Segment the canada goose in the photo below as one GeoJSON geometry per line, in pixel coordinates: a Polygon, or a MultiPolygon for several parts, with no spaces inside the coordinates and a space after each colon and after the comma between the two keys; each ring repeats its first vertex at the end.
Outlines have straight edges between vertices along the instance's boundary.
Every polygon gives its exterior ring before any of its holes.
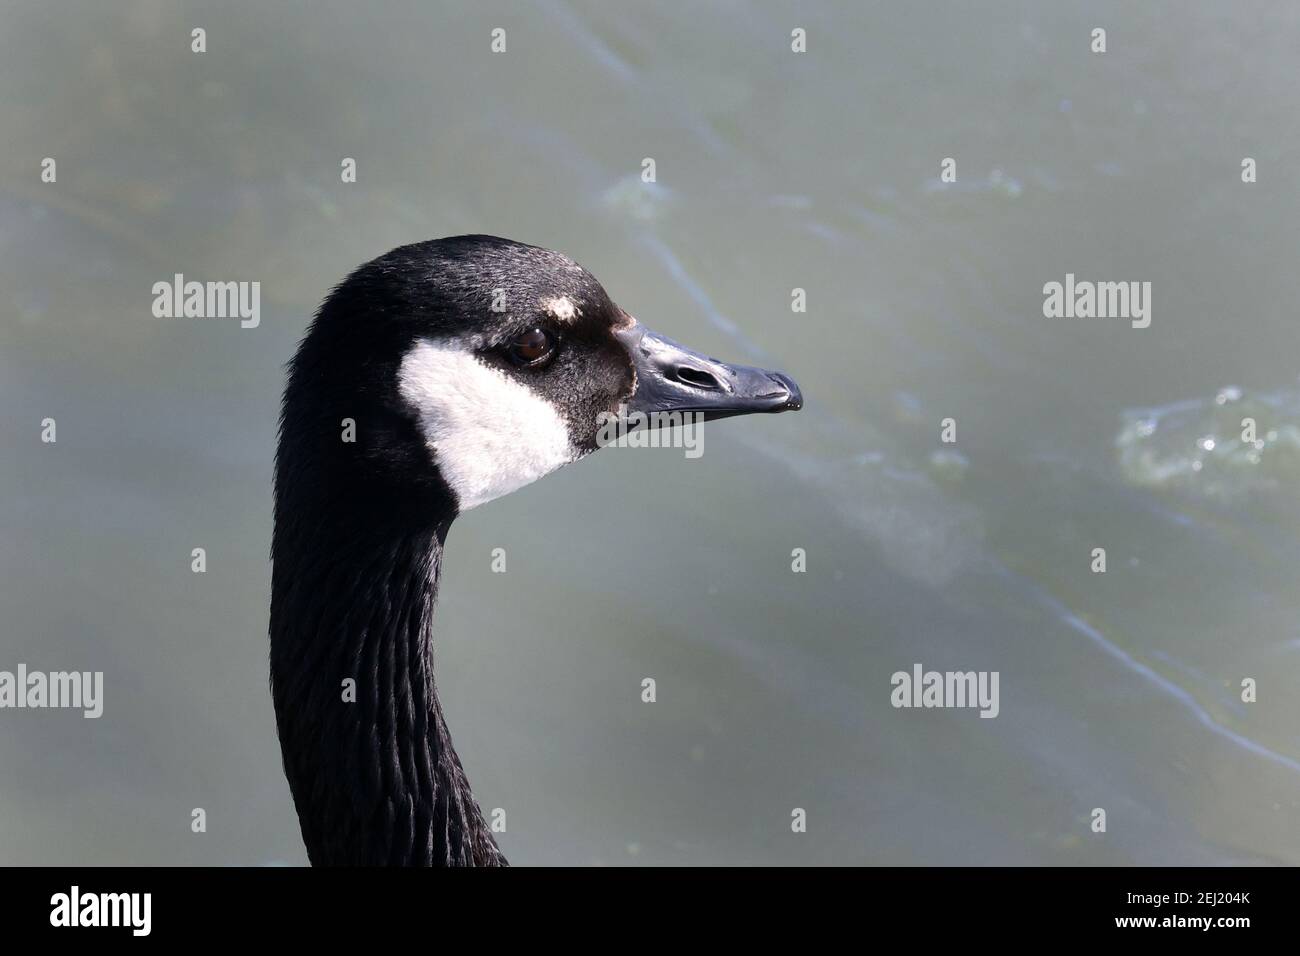
{"type": "Polygon", "coordinates": [[[270,640],[271,683],[284,764],[312,864],[505,865],[456,755],[436,693],[431,652],[432,615],[445,536],[458,513],[508,493],[594,451],[602,412],[697,412],[708,418],[801,408],[800,389],[783,374],[720,363],[656,335],[618,307],[588,271],[557,252],[489,236],[461,236],[403,246],[355,270],[323,303],[288,367],[276,459],[270,640]]]}

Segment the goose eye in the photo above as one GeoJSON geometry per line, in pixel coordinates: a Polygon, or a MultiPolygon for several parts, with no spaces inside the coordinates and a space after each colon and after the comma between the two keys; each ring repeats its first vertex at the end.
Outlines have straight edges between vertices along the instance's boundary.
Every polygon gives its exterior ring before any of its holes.
{"type": "Polygon", "coordinates": [[[542,328],[534,328],[521,334],[506,347],[507,355],[517,367],[535,367],[549,360],[555,352],[555,339],[552,334],[542,328]]]}

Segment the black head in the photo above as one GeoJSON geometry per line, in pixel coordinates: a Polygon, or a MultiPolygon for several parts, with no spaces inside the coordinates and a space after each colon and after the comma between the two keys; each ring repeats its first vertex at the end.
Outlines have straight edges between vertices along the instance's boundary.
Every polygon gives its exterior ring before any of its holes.
{"type": "Polygon", "coordinates": [[[556,252],[490,236],[462,236],[403,246],[357,269],[326,300],[293,361],[284,404],[278,482],[301,481],[351,488],[374,486],[398,494],[415,493],[462,511],[504,494],[596,449],[605,417],[623,412],[695,412],[712,417],[800,407],[799,389],[786,376],[720,363],[655,335],[614,304],[596,279],[571,259],[556,252]]]}
{"type": "Polygon", "coordinates": [[[359,268],[334,290],[321,308],[290,365],[276,465],[271,617],[272,688],[285,765],[311,859],[316,863],[498,863],[503,861],[452,748],[434,690],[429,634],[443,539],[457,513],[517,488],[601,445],[602,417],[612,414],[694,412],[717,416],[800,407],[799,390],[785,376],[718,363],[652,334],[610,301],[598,282],[571,259],[546,250],[488,236],[464,236],[401,247],[359,268]],[[339,693],[350,681],[356,693],[350,701],[339,693]]]}

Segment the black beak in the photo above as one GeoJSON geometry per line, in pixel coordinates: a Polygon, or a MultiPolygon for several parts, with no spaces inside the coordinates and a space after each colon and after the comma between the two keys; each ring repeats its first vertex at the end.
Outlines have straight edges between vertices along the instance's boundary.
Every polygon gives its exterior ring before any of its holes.
{"type": "Polygon", "coordinates": [[[648,416],[666,412],[699,413],[707,420],[754,413],[773,413],[802,408],[802,396],[797,383],[783,373],[725,363],[691,350],[655,333],[638,322],[613,333],[629,351],[636,370],[636,390],[627,403],[629,412],[641,412],[648,416]]]}

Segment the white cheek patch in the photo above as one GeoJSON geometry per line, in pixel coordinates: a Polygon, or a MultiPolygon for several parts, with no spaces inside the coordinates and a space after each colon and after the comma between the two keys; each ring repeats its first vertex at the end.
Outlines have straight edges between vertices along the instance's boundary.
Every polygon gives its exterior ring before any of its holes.
{"type": "Polygon", "coordinates": [[[500,370],[482,363],[474,354],[449,341],[421,340],[402,358],[399,374],[400,394],[416,412],[423,436],[445,481],[456,494],[461,512],[509,493],[580,457],[555,406],[500,370]]]}

